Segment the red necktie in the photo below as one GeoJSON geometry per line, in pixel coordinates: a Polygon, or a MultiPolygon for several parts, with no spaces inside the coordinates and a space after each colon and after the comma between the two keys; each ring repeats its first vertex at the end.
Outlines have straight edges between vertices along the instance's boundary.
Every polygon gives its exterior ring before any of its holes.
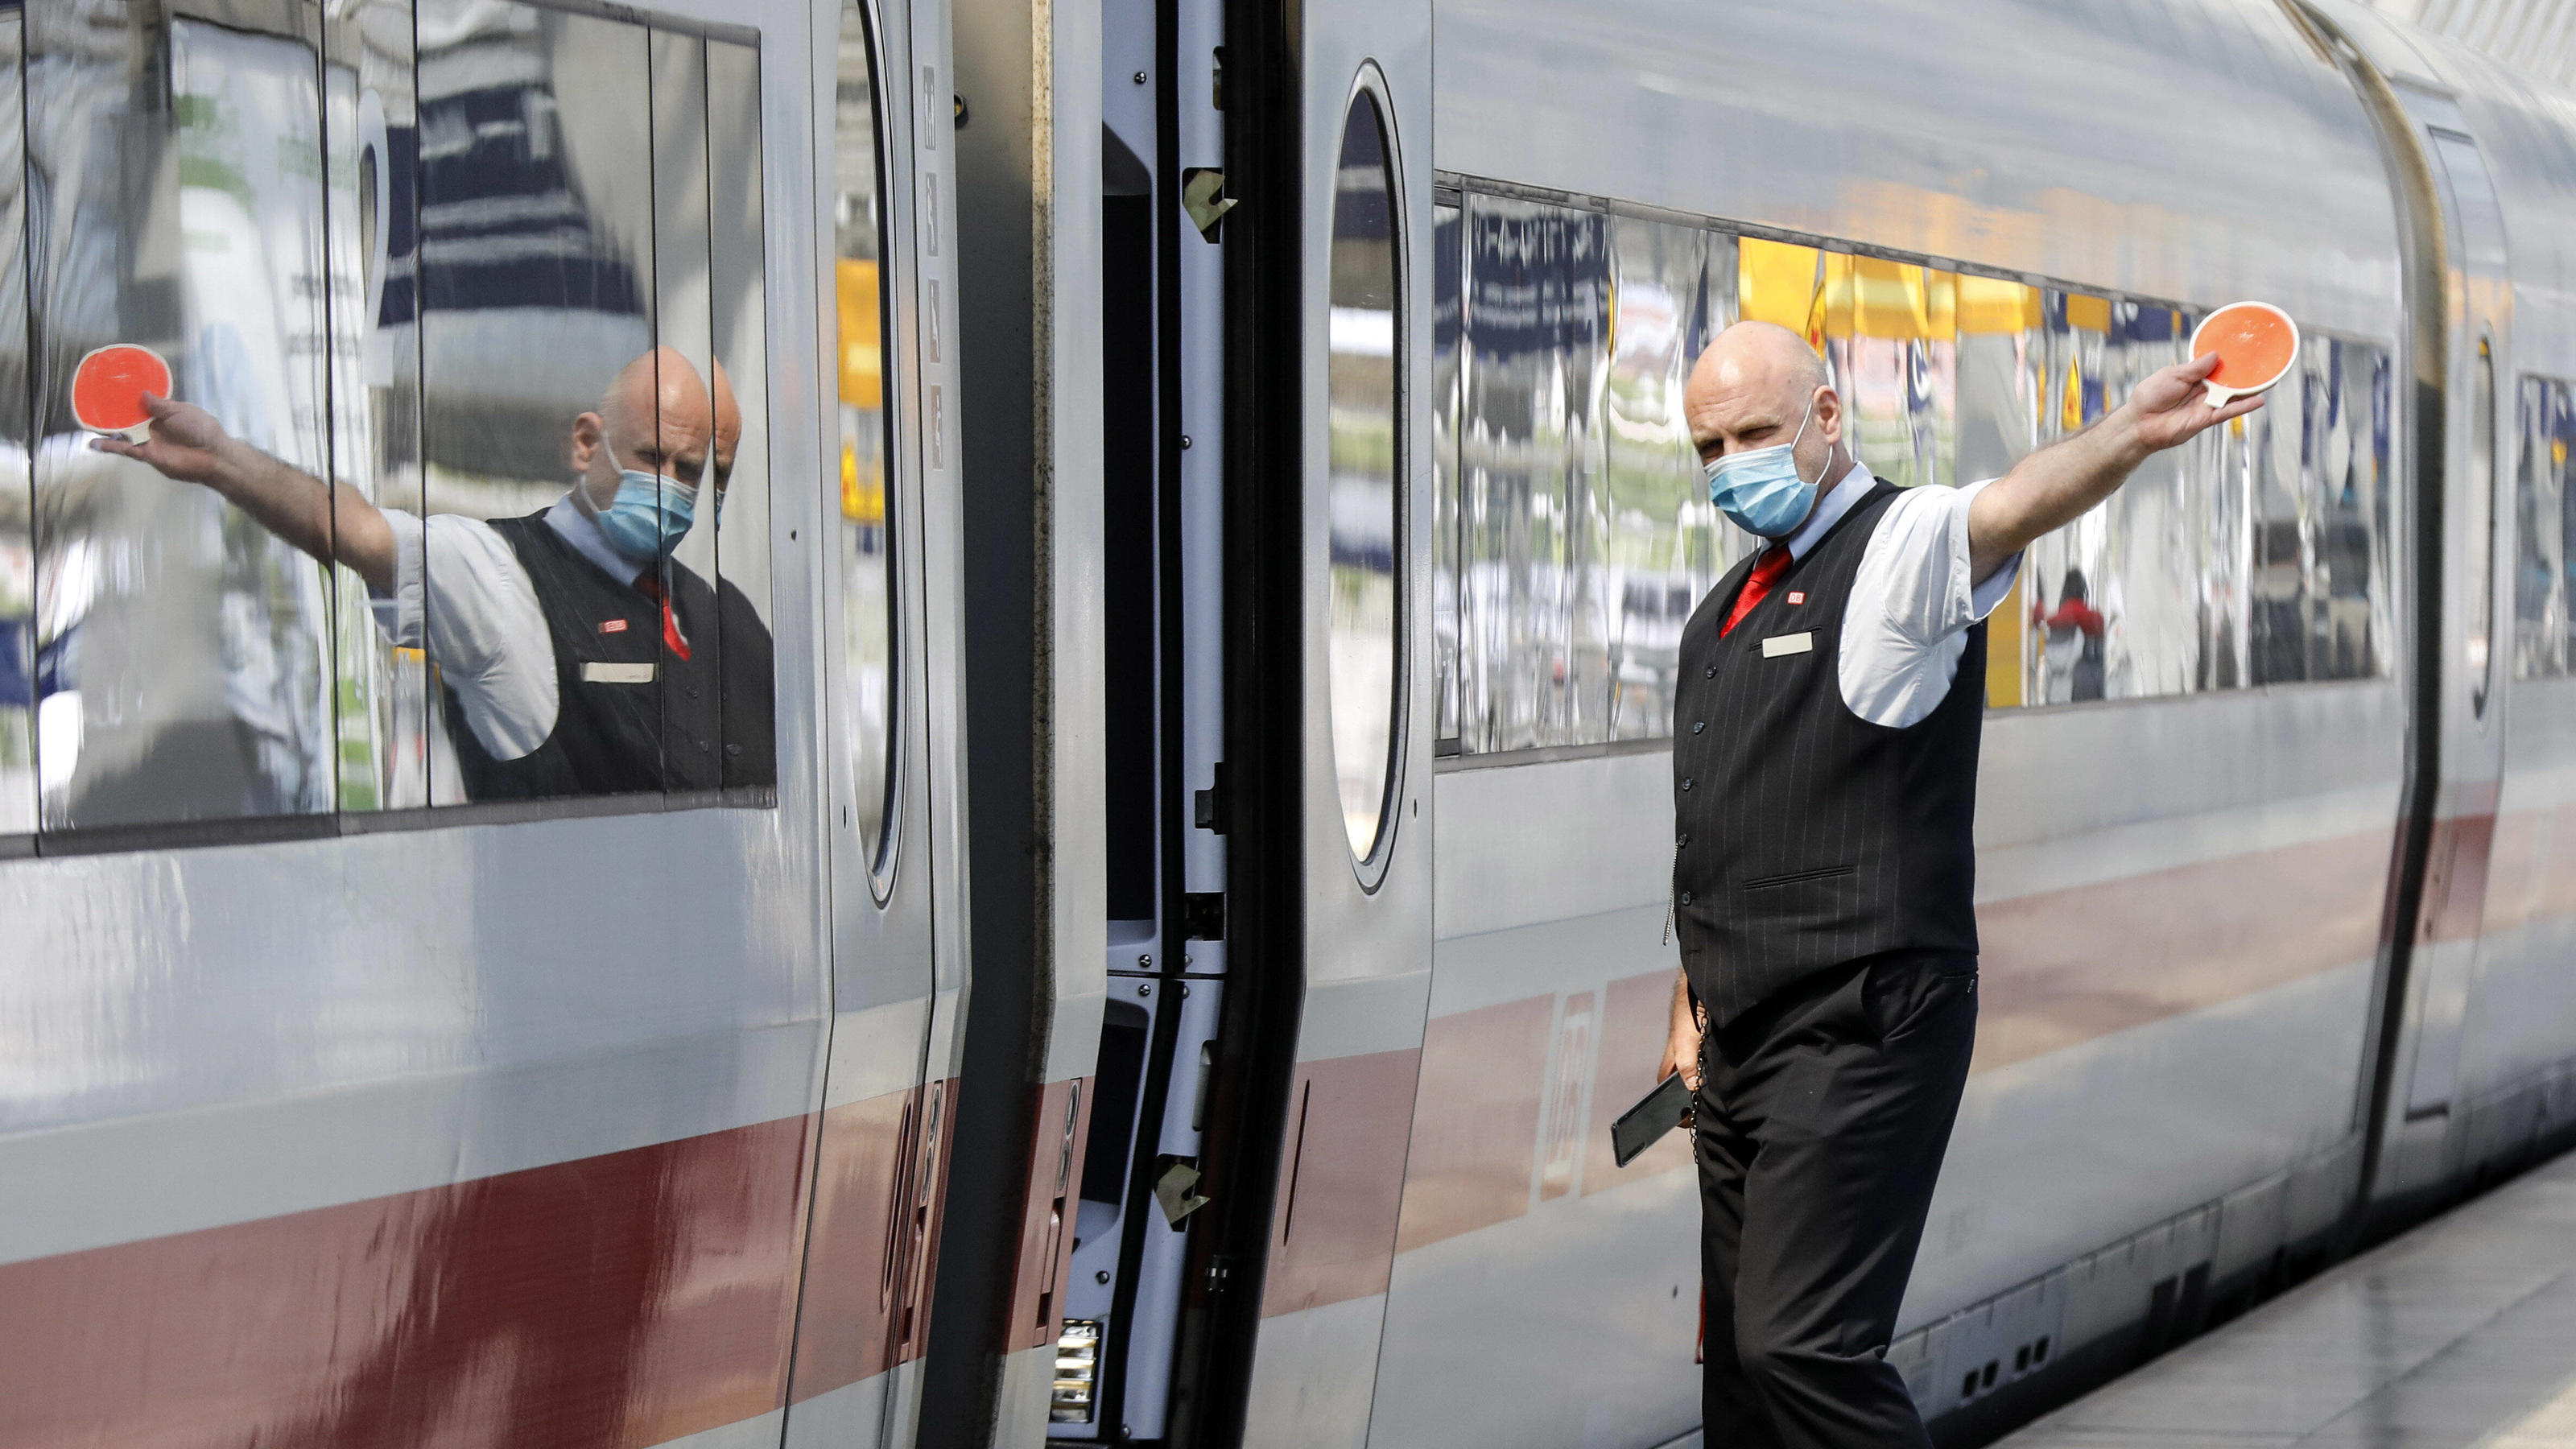
{"type": "Polygon", "coordinates": [[[663,643],[680,661],[687,662],[690,657],[689,647],[677,628],[676,618],[657,574],[650,570],[638,577],[635,583],[637,590],[660,605],[663,627],[663,643]]]}
{"type": "Polygon", "coordinates": [[[1772,545],[1758,558],[1742,588],[1721,630],[1722,637],[1729,632],[1764,598],[1787,571],[1794,559],[1786,545],[1772,545]]]}

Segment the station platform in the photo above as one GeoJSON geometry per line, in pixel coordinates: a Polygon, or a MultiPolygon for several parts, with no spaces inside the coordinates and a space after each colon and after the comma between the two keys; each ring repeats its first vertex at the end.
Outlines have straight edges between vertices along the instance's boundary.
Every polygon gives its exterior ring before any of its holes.
{"type": "Polygon", "coordinates": [[[1997,1442],[2005,1449],[2288,1449],[2576,1449],[2576,1153],[2569,1153],[2300,1286],[1997,1442]]]}

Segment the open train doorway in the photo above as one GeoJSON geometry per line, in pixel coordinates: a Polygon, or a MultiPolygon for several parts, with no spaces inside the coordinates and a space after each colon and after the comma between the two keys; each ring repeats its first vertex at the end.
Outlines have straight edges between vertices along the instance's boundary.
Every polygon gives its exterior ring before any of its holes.
{"type": "Polygon", "coordinates": [[[1107,993],[1068,1267],[1047,1434],[1060,1443],[1157,1443],[1170,1436],[1176,1346],[1189,1293],[1192,1217],[1202,1203],[1203,1146],[1226,986],[1221,763],[1224,733],[1222,230],[1192,222],[1191,181],[1221,171],[1224,136],[1216,113],[1222,7],[1207,0],[1108,0],[1102,11],[1100,256],[1103,521],[1102,561],[1107,993]]]}
{"type": "Polygon", "coordinates": [[[1415,686],[1428,645],[1424,400],[1412,364],[1429,353],[1429,313],[1412,295],[1429,253],[1427,13],[1415,5],[1340,5],[1316,28],[1264,3],[1110,0],[1103,6],[1101,211],[1104,741],[1107,993],[1053,1385],[1050,1438],[1080,1443],[1362,1442],[1395,1243],[1430,972],[1429,695],[1415,686]]]}

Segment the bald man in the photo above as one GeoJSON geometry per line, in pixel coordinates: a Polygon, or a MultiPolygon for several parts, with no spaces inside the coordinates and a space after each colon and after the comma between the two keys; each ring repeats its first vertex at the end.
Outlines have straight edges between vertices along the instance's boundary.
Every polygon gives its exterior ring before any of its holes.
{"type": "Polygon", "coordinates": [[[665,346],[633,359],[566,431],[564,462],[575,481],[562,499],[534,515],[489,521],[380,508],[346,484],[333,488],[227,435],[212,414],[192,404],[147,397],[153,431],[143,444],[100,438],[92,446],[143,461],[169,477],[210,487],[302,552],[351,567],[369,586],[381,628],[396,646],[423,648],[438,670],[465,797],[479,801],[774,785],[772,638],[748,599],[729,581],[713,586],[670,555],[700,515],[719,511],[742,430],[741,412],[722,368],[715,368],[713,393],[684,356],[665,346]],[[713,498],[699,501],[712,463],[713,498]]]}
{"type": "Polygon", "coordinates": [[[1683,963],[1662,1070],[1693,1087],[1707,1312],[1703,1398],[1707,1443],[1745,1449],[1929,1445],[1925,1429],[1887,1352],[1968,1068],[1977,1009],[1972,820],[1986,668],[1984,619],[2010,589],[2025,545],[2103,501],[2149,456],[2261,405],[2247,398],[2213,410],[2200,387],[2215,359],[2163,369],[2092,429],[2027,457],[2003,477],[1963,488],[1894,488],[1855,464],[1846,445],[1846,411],[1817,354],[1796,334],[1763,322],[1728,327],[1695,364],[1684,407],[1717,507],[1765,543],[1705,598],[1683,631],[1675,727],[1676,856],[1671,889],[1683,963]]]}

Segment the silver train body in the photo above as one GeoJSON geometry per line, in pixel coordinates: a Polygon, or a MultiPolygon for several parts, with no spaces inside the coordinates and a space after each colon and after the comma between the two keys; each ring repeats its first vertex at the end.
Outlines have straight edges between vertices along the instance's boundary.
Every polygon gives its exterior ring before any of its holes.
{"type": "Polygon", "coordinates": [[[1979,815],[1984,984],[1978,1059],[1892,1355],[1943,1436],[1975,1440],[2525,1161],[2576,1131],[2576,749],[2570,699],[2576,105],[2339,0],[1772,10],[1538,0],[1050,5],[194,0],[74,7],[12,9],[0,383],[0,1443],[1663,1445],[1695,1426],[1696,1194],[1673,1144],[1618,1170],[1604,1126],[1648,1085],[1669,992],[1670,684],[1677,624],[1741,546],[1698,501],[1674,407],[1692,347],[1737,315],[1809,328],[1859,409],[1864,456],[1902,482],[1964,482],[2095,416],[2221,303],[2274,301],[2306,332],[2300,368],[2249,428],[2147,473],[2103,514],[2035,547],[1995,630],[1979,815]],[[775,775],[588,798],[472,799],[454,667],[376,630],[366,589],[186,487],[84,454],[67,410],[73,363],[109,341],[150,342],[236,432],[295,465],[422,515],[528,512],[566,483],[552,449],[625,360],[659,346],[740,399],[729,508],[681,557],[752,601],[770,649],[775,775]]]}

